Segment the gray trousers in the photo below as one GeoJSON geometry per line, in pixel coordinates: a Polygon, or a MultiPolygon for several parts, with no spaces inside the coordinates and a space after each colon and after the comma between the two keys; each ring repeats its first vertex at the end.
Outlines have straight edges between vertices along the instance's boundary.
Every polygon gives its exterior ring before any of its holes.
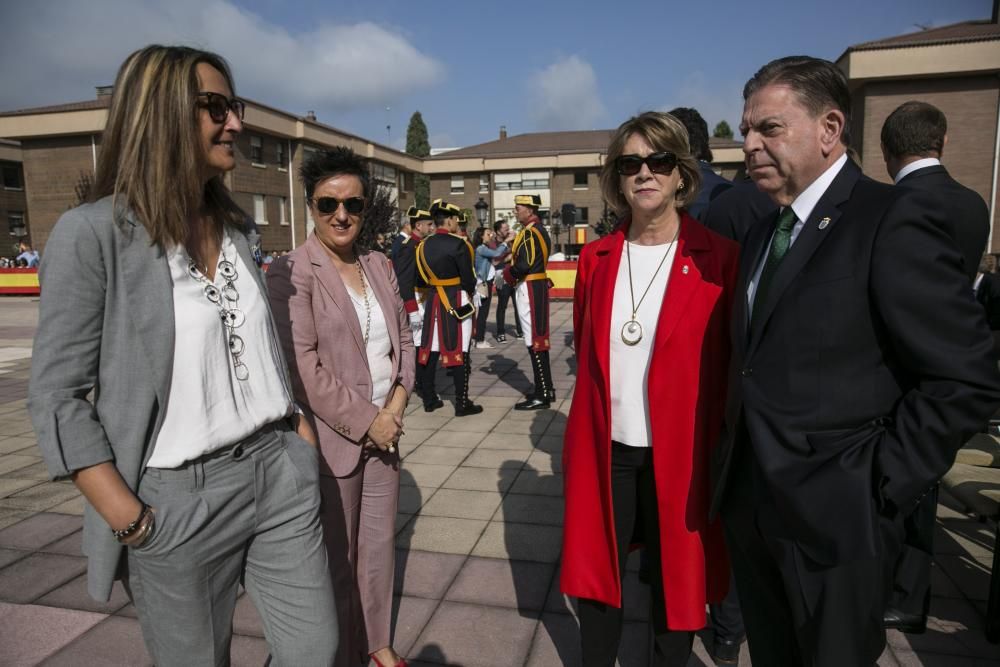
{"type": "Polygon", "coordinates": [[[233,613],[241,580],[260,615],[274,666],[324,666],[332,664],[338,641],[337,620],[325,545],[319,520],[318,452],[281,423],[266,427],[226,452],[207,456],[174,469],[147,468],[139,485],[138,496],[156,510],[155,532],[142,548],[128,550],[128,587],[136,607],[148,650],[158,666],[228,665],[233,613]]]}

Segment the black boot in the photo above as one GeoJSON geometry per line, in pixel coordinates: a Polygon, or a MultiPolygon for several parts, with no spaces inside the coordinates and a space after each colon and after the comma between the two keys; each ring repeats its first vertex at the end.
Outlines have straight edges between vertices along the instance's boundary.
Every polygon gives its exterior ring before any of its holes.
{"type": "MultiPolygon", "coordinates": [[[[425,367],[420,363],[418,359],[415,359],[414,388],[414,392],[417,396],[422,398],[423,394],[423,374],[425,367]]],[[[419,348],[415,348],[417,353],[415,356],[419,356],[419,348]]]]}
{"type": "Polygon", "coordinates": [[[544,388],[545,400],[550,403],[554,403],[556,399],[555,389],[552,380],[551,368],[548,350],[537,353],[539,357],[539,371],[544,388]]]}
{"type": "Polygon", "coordinates": [[[439,352],[430,352],[428,358],[427,362],[422,371],[422,384],[423,388],[422,395],[423,405],[425,412],[432,412],[437,409],[443,407],[443,402],[437,394],[435,386],[435,380],[439,356],[439,352]]]}
{"type": "Polygon", "coordinates": [[[481,413],[483,410],[482,406],[474,404],[468,397],[469,381],[471,374],[471,363],[469,353],[463,353],[463,365],[460,367],[455,367],[453,375],[455,391],[455,416],[459,417],[477,414],[481,413]]]}
{"type": "Polygon", "coordinates": [[[540,354],[529,347],[528,351],[533,373],[535,385],[532,393],[528,394],[523,402],[516,403],[513,409],[523,411],[532,410],[545,409],[550,407],[542,366],[540,354]]]}

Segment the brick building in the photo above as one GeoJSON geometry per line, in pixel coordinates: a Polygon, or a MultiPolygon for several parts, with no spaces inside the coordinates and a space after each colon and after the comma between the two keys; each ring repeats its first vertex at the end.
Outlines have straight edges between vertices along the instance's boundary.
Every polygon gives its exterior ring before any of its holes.
{"type": "Polygon", "coordinates": [[[0,140],[0,213],[0,257],[9,257],[15,255],[19,241],[24,240],[31,241],[28,231],[27,204],[24,183],[21,148],[17,142],[0,140]]]}
{"type": "MultiPolygon", "coordinates": [[[[473,209],[480,200],[488,207],[488,220],[506,219],[513,222],[514,196],[522,194],[536,194],[542,197],[540,216],[548,225],[555,217],[563,230],[553,240],[572,255],[577,254],[580,245],[595,238],[593,226],[606,212],[600,190],[599,174],[613,130],[604,130],[531,133],[509,136],[503,127],[497,140],[439,154],[424,160],[424,172],[430,176],[430,195],[432,199],[440,197],[467,209],[473,209]],[[572,225],[567,225],[562,208],[569,205],[575,208],[572,225]]],[[[712,139],[711,145],[715,158],[714,166],[726,177],[731,178],[742,168],[743,158],[739,141],[712,139]]]]}
{"type": "MultiPolygon", "coordinates": [[[[399,207],[404,209],[414,203],[413,174],[421,171],[421,161],[406,154],[318,122],[313,115],[300,117],[247,99],[244,129],[237,142],[237,168],[225,176],[238,204],[258,222],[264,250],[287,250],[295,247],[305,239],[313,225],[297,175],[298,169],[306,153],[325,147],[347,146],[369,159],[374,179],[389,188],[399,207]]],[[[100,87],[96,99],[78,103],[0,113],[0,137],[19,140],[23,169],[23,209],[31,210],[31,238],[41,251],[53,226],[63,212],[79,203],[81,190],[92,180],[110,99],[110,88],[100,87]]]]}
{"type": "Polygon", "coordinates": [[[994,8],[993,20],[969,21],[851,46],[836,61],[848,78],[853,97],[852,142],[861,155],[864,172],[871,177],[889,182],[880,148],[880,132],[886,117],[902,103],[911,100],[925,101],[939,107],[948,118],[948,138],[942,161],[954,178],[980,194],[989,205],[991,216],[991,252],[1000,252],[1000,239],[992,230],[996,222],[998,166],[1000,162],[1000,29],[994,8]]]}

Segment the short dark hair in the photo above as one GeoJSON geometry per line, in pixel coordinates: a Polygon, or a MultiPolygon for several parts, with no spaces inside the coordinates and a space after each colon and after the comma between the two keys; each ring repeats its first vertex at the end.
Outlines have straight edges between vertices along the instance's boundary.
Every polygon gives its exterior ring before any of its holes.
{"type": "Polygon", "coordinates": [[[372,184],[367,161],[348,147],[339,146],[330,149],[320,150],[307,155],[299,170],[299,177],[305,189],[307,199],[312,199],[315,189],[319,182],[327,178],[338,175],[352,175],[358,178],[362,186],[362,195],[366,201],[370,201],[372,194],[372,184]]]}
{"type": "Polygon", "coordinates": [[[678,107],[667,112],[680,120],[687,130],[692,155],[697,159],[712,163],[713,155],[709,145],[708,124],[695,108],[678,107]]]}
{"type": "Polygon", "coordinates": [[[897,158],[912,156],[929,157],[933,154],[941,155],[947,130],[947,120],[944,113],[929,103],[918,101],[908,101],[899,106],[886,118],[881,131],[881,142],[888,154],[897,158]]]}
{"type": "Polygon", "coordinates": [[[503,219],[497,219],[493,224],[493,229],[495,232],[499,232],[502,226],[502,225],[507,223],[507,221],[503,219]]]}
{"type": "Polygon", "coordinates": [[[805,108],[814,116],[819,116],[831,107],[840,111],[845,116],[845,123],[840,141],[846,146],[850,146],[851,99],[846,77],[834,63],[822,59],[806,56],[788,56],[771,61],[758,70],[746,83],[743,90],[743,97],[745,101],[758,91],[768,85],[786,85],[794,91],[805,108]]]}

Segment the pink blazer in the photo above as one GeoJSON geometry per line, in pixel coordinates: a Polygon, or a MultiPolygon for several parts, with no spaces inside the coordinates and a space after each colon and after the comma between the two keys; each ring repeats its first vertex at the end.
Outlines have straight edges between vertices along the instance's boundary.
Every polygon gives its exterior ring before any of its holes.
{"type": "MultiPolygon", "coordinates": [[[[360,443],[381,407],[372,404],[372,382],[360,323],[347,290],[320,241],[312,234],[302,246],[272,263],[267,273],[269,297],[280,339],[290,368],[295,399],[310,415],[319,440],[322,455],[321,472],[329,476],[345,477],[357,467],[362,451],[360,443]]],[[[414,383],[414,350],[408,318],[401,300],[394,272],[388,259],[377,252],[358,256],[389,329],[395,381],[409,393],[414,383]]]]}

